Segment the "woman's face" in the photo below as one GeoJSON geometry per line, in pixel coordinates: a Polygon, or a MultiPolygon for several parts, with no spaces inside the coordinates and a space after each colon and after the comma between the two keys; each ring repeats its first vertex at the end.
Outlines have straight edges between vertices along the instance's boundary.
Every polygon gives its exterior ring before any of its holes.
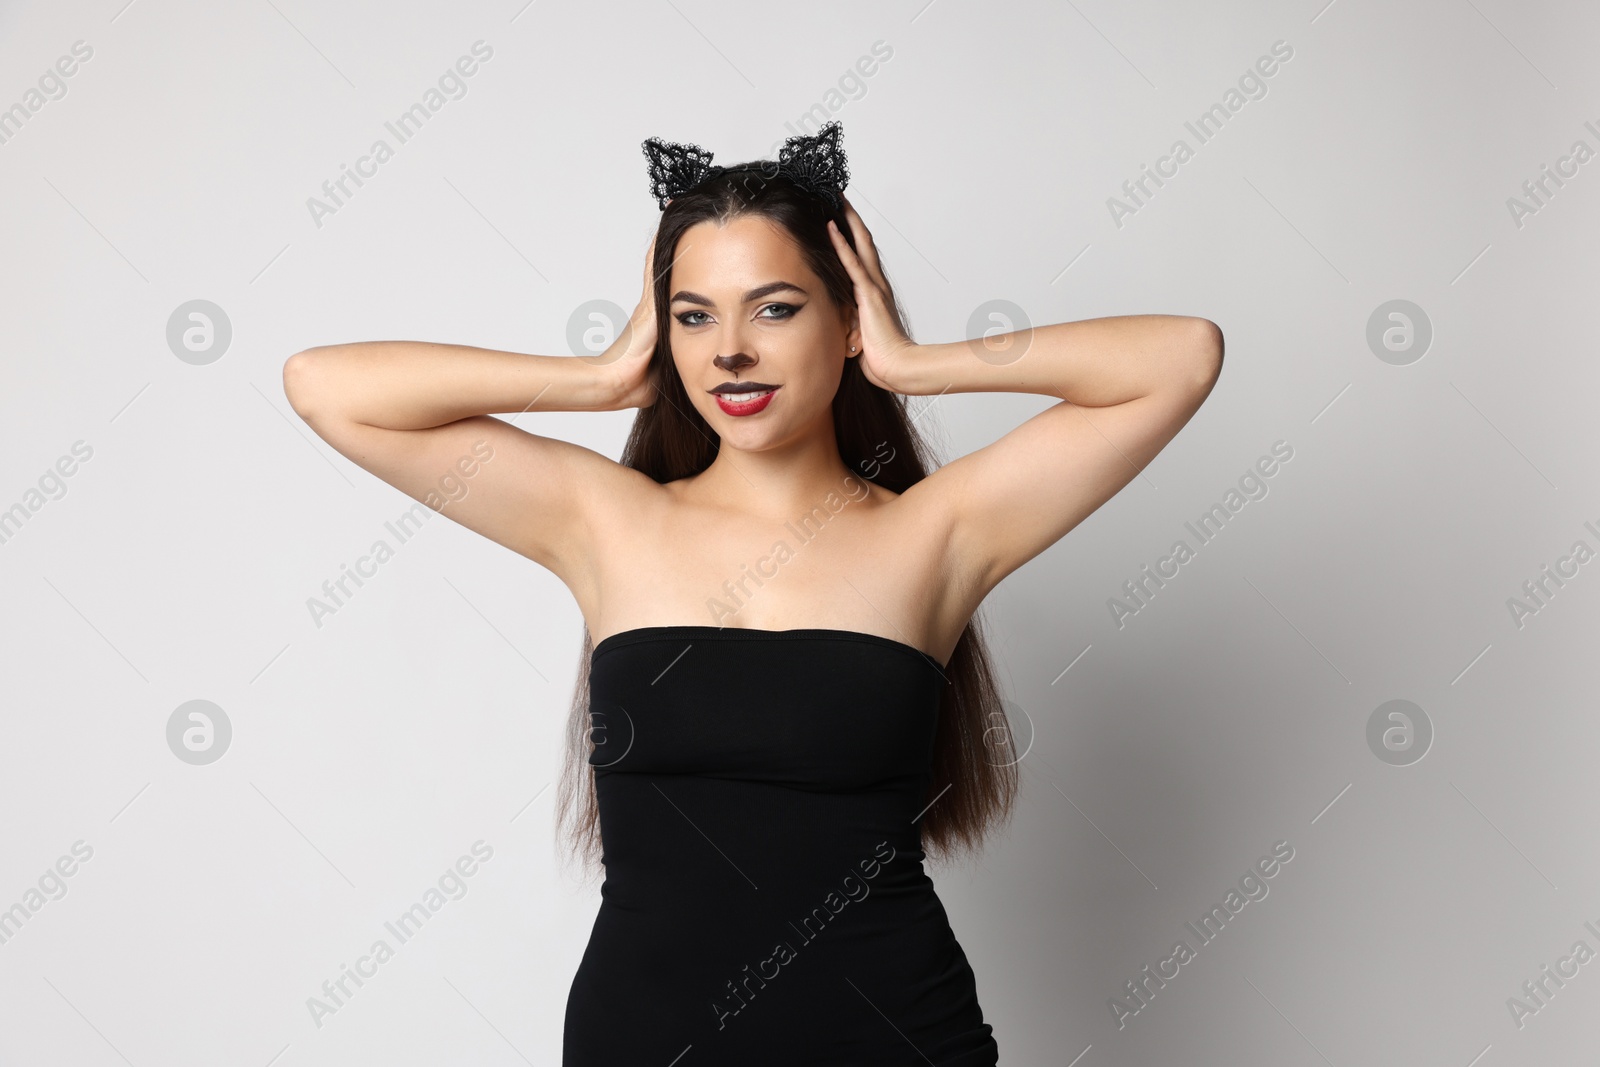
{"type": "Polygon", "coordinates": [[[757,215],[742,215],[721,226],[711,220],[694,225],[680,237],[668,284],[670,343],[676,368],[692,403],[713,429],[733,447],[756,451],[788,443],[828,422],[846,358],[860,339],[852,330],[853,318],[843,319],[796,243],[779,224],[757,215]],[[771,390],[766,398],[738,395],[771,390]]]}

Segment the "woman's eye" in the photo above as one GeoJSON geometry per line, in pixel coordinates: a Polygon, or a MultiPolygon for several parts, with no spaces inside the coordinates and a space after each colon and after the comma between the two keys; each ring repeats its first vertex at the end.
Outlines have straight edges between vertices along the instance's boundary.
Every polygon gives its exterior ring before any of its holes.
{"type": "MultiPolygon", "coordinates": [[[[800,310],[799,306],[781,303],[775,303],[762,306],[760,316],[769,320],[784,320],[792,317],[800,310]]],[[[692,327],[705,324],[707,313],[700,311],[688,311],[676,316],[678,322],[685,327],[692,327]]]]}

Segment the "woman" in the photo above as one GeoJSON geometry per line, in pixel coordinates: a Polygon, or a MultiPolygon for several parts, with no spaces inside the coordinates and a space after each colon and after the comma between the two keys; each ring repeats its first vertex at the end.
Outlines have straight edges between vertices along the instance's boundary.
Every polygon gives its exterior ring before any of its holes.
{"type": "Polygon", "coordinates": [[[791,138],[777,160],[715,168],[704,149],[646,141],[661,220],[647,257],[642,296],[622,336],[600,357],[554,357],[424,343],[380,342],[313,348],[286,361],[284,384],[292,405],[333,448],[416,499],[428,501],[440,476],[472,463],[470,491],[444,508],[455,521],[549,568],[571,589],[587,625],[559,813],[588,857],[604,842],[602,903],[566,1005],[565,1065],[933,1064],[993,1067],[998,1047],[978,1005],[974,977],[922,862],[976,844],[1007,815],[1016,786],[1015,757],[974,613],[996,583],[1056,542],[1133,478],[1196,412],[1221,371],[1222,334],[1205,318],[1145,314],[1056,324],[977,342],[915,344],[907,335],[870,232],[842,192],[848,177],[835,123],[813,136],[791,138]],[[903,397],[992,390],[1044,394],[1061,400],[990,445],[930,472],[903,397]],[[619,463],[579,446],[519,430],[489,413],[641,409],[619,463]]]}

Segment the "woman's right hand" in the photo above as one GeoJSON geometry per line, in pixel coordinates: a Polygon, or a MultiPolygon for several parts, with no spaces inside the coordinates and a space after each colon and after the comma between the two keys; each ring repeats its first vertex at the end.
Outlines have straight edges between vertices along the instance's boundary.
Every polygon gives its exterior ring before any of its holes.
{"type": "Polygon", "coordinates": [[[658,336],[654,296],[653,264],[654,260],[654,238],[652,238],[645,260],[642,296],[627,325],[598,361],[613,374],[618,398],[616,405],[618,409],[653,406],[657,398],[657,375],[650,370],[658,336]]]}

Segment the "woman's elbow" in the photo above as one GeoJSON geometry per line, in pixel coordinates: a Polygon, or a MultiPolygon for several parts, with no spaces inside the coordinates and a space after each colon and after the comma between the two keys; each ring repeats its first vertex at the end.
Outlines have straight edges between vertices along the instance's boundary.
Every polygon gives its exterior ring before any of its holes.
{"type": "Polygon", "coordinates": [[[282,369],[282,384],[285,397],[293,409],[304,417],[314,402],[316,391],[315,382],[318,376],[316,372],[318,349],[312,348],[291,355],[285,362],[282,369]]]}
{"type": "Polygon", "coordinates": [[[1210,320],[1203,318],[1194,318],[1193,323],[1195,333],[1194,344],[1194,386],[1203,393],[1209,393],[1219,376],[1222,367],[1224,350],[1224,336],[1219,326],[1210,320]]]}

